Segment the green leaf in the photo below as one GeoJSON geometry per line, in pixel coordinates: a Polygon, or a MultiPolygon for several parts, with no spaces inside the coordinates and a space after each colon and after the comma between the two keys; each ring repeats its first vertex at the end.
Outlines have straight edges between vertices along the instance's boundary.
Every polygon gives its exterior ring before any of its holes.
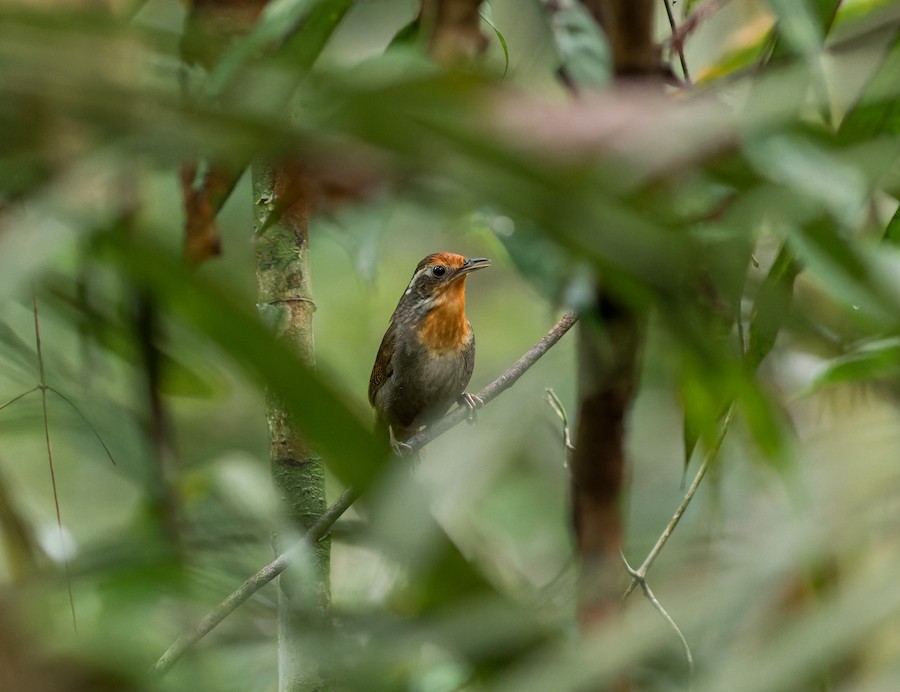
{"type": "Polygon", "coordinates": [[[287,35],[275,52],[275,56],[298,75],[303,75],[311,69],[327,44],[332,35],[347,13],[354,5],[353,0],[327,0],[316,4],[303,19],[298,28],[287,35]]]}
{"type": "Polygon", "coordinates": [[[869,183],[860,168],[842,159],[834,152],[810,138],[780,134],[747,143],[747,157],[761,175],[789,188],[792,192],[806,198],[812,203],[823,206],[845,225],[849,226],[855,222],[868,200],[869,183]]]}
{"type": "Polygon", "coordinates": [[[399,47],[414,46],[422,39],[421,22],[418,15],[402,27],[397,32],[392,38],[387,48],[390,49],[399,47]]]}
{"type": "Polygon", "coordinates": [[[768,395],[754,382],[752,386],[746,386],[741,393],[738,400],[740,413],[751,434],[754,441],[762,451],[766,460],[782,468],[787,460],[785,453],[787,449],[782,419],[778,414],[781,410],[774,399],[768,395]]]}
{"type": "Polygon", "coordinates": [[[883,236],[886,241],[896,245],[900,245],[900,206],[898,206],[893,215],[886,228],[883,236]]]}
{"type": "Polygon", "coordinates": [[[509,51],[507,43],[502,33],[496,26],[493,21],[489,3],[484,1],[480,9],[480,16],[491,28],[497,37],[503,51],[505,63],[501,79],[506,76],[509,68],[509,51]]]}
{"type": "Polygon", "coordinates": [[[772,57],[778,57],[788,51],[801,55],[809,55],[821,49],[824,40],[833,25],[841,0],[769,0],[769,4],[778,19],[776,45],[772,57]]]}
{"type": "Polygon", "coordinates": [[[745,356],[745,362],[748,372],[755,372],[763,360],[774,347],[775,341],[790,312],[793,295],[793,284],[800,271],[801,266],[787,245],[783,245],[765,278],[753,306],[749,322],[747,350],[745,356]]]}
{"type": "Polygon", "coordinates": [[[897,381],[900,376],[900,337],[893,337],[863,344],[852,352],[835,359],[814,381],[806,393],[811,393],[826,386],[850,382],[867,382],[889,380],[897,381]]]}
{"type": "Polygon", "coordinates": [[[561,62],[561,69],[566,76],[577,88],[601,88],[610,84],[612,72],[612,60],[608,43],[597,23],[582,3],[567,3],[552,12],[551,27],[561,62]]]}
{"type": "MultiPolygon", "coordinates": [[[[298,75],[305,73],[311,68],[333,31],[353,4],[352,0],[275,0],[267,5],[257,24],[249,35],[237,41],[220,60],[210,75],[206,90],[208,97],[215,97],[224,93],[244,66],[260,53],[270,49],[276,56],[285,58],[298,75]]],[[[285,97],[290,96],[290,90],[285,88],[285,97]]]]}
{"type": "Polygon", "coordinates": [[[386,442],[376,438],[368,426],[347,405],[332,385],[320,377],[286,344],[279,340],[262,324],[251,305],[246,305],[224,287],[215,285],[189,270],[179,258],[151,243],[143,243],[123,235],[105,234],[95,239],[98,258],[114,265],[152,293],[171,312],[219,347],[252,378],[263,384],[283,399],[296,416],[298,424],[311,443],[325,455],[328,464],[338,477],[361,492],[376,478],[388,455],[386,442]]]}
{"type": "Polygon", "coordinates": [[[900,34],[899,32],[880,65],[859,95],[856,104],[847,111],[839,127],[838,136],[845,141],[857,141],[883,134],[900,135],[900,34]]]}
{"type": "Polygon", "coordinates": [[[769,5],[778,19],[778,28],[779,36],[793,52],[803,55],[811,54],[821,48],[824,38],[824,32],[818,15],[809,0],[769,0],[769,5]]]}
{"type": "Polygon", "coordinates": [[[900,300],[894,290],[878,275],[876,258],[866,251],[865,246],[856,244],[839,233],[832,219],[824,217],[806,224],[802,228],[789,227],[791,245],[804,266],[819,278],[823,287],[843,304],[850,306],[862,316],[868,316],[877,323],[896,323],[900,318],[900,300]]]}
{"type": "Polygon", "coordinates": [[[3,354],[4,356],[16,362],[25,370],[31,372],[36,373],[37,360],[36,352],[33,346],[21,339],[11,327],[6,322],[0,321],[0,344],[4,345],[3,354]]]}

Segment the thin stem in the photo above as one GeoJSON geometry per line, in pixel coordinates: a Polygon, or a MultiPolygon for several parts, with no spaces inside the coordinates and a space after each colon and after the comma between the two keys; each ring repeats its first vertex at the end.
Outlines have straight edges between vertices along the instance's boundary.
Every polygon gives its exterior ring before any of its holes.
{"type": "Polygon", "coordinates": [[[41,389],[41,385],[36,385],[36,386],[16,396],[12,399],[1,405],[0,406],[0,410],[1,410],[21,399],[30,394],[41,389]]]}
{"type": "Polygon", "coordinates": [[[60,552],[63,562],[73,627],[77,631],[77,622],[68,559],[66,552],[66,543],[61,518],[61,514],[52,449],[49,428],[49,422],[47,402],[47,389],[38,314],[38,307],[35,293],[33,295],[33,308],[36,350],[39,373],[39,383],[37,387],[41,392],[44,433],[56,516],[60,543],[60,552]]]}
{"type": "Polygon", "coordinates": [[[675,39],[678,34],[676,22],[670,0],[664,0],[664,5],[672,33],[673,39],[673,46],[679,57],[680,64],[682,68],[685,82],[690,86],[691,80],[684,52],[682,41],[676,41],[675,39]]]}
{"type": "Polygon", "coordinates": [[[687,641],[680,629],[673,619],[664,608],[655,596],[649,586],[645,578],[640,576],[630,565],[622,553],[622,559],[625,566],[626,570],[633,578],[639,582],[646,597],[673,629],[676,633],[680,640],[684,650],[691,674],[693,674],[693,658],[691,650],[687,641]]]}
{"type": "Polygon", "coordinates": [[[302,549],[309,547],[324,536],[335,522],[349,507],[357,497],[353,488],[348,488],[321,516],[302,538],[247,580],[204,617],[193,631],[181,636],[173,643],[153,666],[152,672],[161,675],[168,671],[184,654],[188,650],[259,590],[278,576],[296,559],[302,549]]]}
{"type": "Polygon", "coordinates": [[[632,573],[633,579],[623,596],[623,599],[630,595],[634,589],[646,576],[650,568],[671,535],[691,501],[711,464],[717,456],[734,416],[735,404],[732,402],[723,421],[718,435],[713,445],[708,451],[690,486],[671,519],[663,531],[656,543],[643,562],[638,570],[632,573]]]}
{"type": "Polygon", "coordinates": [[[71,407],[88,426],[91,431],[104,450],[113,465],[117,464],[109,449],[101,437],[99,433],[82,411],[66,396],[58,390],[50,386],[45,388],[55,394],[71,407]]]}

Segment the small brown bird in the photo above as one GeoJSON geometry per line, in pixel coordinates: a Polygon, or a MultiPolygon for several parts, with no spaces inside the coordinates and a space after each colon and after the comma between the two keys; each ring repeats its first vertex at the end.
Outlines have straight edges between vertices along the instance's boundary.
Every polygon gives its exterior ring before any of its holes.
{"type": "Polygon", "coordinates": [[[419,263],[391,318],[390,325],[381,343],[370,378],[368,396],[376,411],[378,424],[388,428],[392,446],[399,451],[404,448],[404,441],[411,437],[423,426],[436,420],[455,402],[468,407],[474,414],[475,406],[483,404],[478,397],[464,392],[474,369],[475,335],[465,313],[465,286],[468,273],[491,265],[487,258],[466,258],[457,254],[443,252],[429,255],[419,263]]]}

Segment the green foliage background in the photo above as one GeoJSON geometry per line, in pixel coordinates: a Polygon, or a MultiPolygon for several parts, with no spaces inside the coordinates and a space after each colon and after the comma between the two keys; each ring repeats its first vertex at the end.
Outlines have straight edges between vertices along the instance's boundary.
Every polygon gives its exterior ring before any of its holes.
{"type": "Polygon", "coordinates": [[[900,3],[864,0],[836,3],[733,0],[701,24],[685,45],[697,88],[678,111],[622,96],[626,118],[609,137],[610,100],[586,105],[584,120],[515,120],[568,101],[554,74],[559,65],[588,85],[608,83],[605,46],[571,7],[548,19],[538,3],[491,2],[489,11],[509,50],[494,37],[482,66],[453,74],[433,67],[411,46],[385,47],[414,14],[409,2],[284,2],[209,75],[190,75],[206,92],[193,109],[182,105],[178,48],[185,9],[178,2],[155,0],[104,8],[6,4],[0,13],[0,404],[39,384],[31,294],[39,311],[61,529],[57,524],[39,390],[0,410],[0,507],[3,632],[11,656],[77,688],[67,665],[108,669],[137,689],[275,690],[274,592],[263,590],[159,680],[145,673],[170,642],[271,557],[270,536],[280,521],[267,473],[263,389],[270,386],[290,400],[333,470],[332,497],[349,482],[370,486],[363,508],[334,529],[333,626],[310,619],[309,649],[344,689],[556,691],[628,673],[641,689],[682,689],[690,676],[677,637],[647,602],[633,594],[620,620],[578,638],[561,425],[543,399],[548,386],[575,412],[573,339],[567,337],[470,426],[458,427],[429,446],[416,473],[384,463],[369,433],[367,375],[389,316],[418,259],[440,248],[494,259],[494,267],[469,281],[469,317],[479,337],[473,391],[492,380],[554,324],[562,303],[578,306],[598,278],[649,319],[642,386],[630,420],[631,481],[626,555],[639,564],[678,504],[685,454],[700,440],[689,474],[716,436],[725,405],[736,400],[738,416],[703,488],[649,577],[654,590],[693,646],[695,690],[894,689],[897,685],[898,568],[900,257],[898,253],[900,3]],[[221,214],[225,255],[193,271],[180,262],[182,221],[176,168],[189,155],[240,160],[287,151],[356,157],[360,143],[402,184],[380,189],[367,202],[318,216],[311,227],[317,358],[315,373],[270,339],[255,312],[251,193],[243,179],[221,214]],[[134,311],[144,295],[162,311],[165,401],[174,431],[176,471],[161,475],[154,457],[134,311]],[[605,145],[567,146],[577,122],[606,135],[605,145]],[[180,508],[174,541],[163,501],[169,483],[180,508]]]}

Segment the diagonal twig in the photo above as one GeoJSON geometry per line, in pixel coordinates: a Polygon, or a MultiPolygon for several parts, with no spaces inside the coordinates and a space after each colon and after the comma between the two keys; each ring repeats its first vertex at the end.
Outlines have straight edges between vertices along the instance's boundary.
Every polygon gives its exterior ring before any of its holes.
{"type": "MultiPolygon", "coordinates": [[[[298,542],[248,579],[203,618],[193,630],[180,636],[166,651],[154,665],[151,672],[161,675],[167,671],[193,646],[255,593],[282,573],[303,548],[320,539],[357,498],[356,490],[348,487],[298,542]]],[[[536,344],[495,380],[479,392],[477,396],[486,404],[511,386],[576,323],[578,317],[572,312],[567,312],[553,328],[536,344]]],[[[412,449],[419,449],[429,442],[465,420],[468,412],[465,406],[453,410],[437,422],[408,441],[412,449]]]]}
{"type": "Polygon", "coordinates": [[[686,656],[690,671],[693,673],[693,658],[691,650],[687,641],[680,629],[673,619],[664,608],[655,596],[649,586],[645,578],[632,568],[623,554],[620,554],[626,570],[640,585],[646,597],[673,629],[676,633],[680,640],[686,656]]]}
{"type": "Polygon", "coordinates": [[[115,460],[110,450],[100,435],[98,431],[86,416],[72,400],[60,391],[51,386],[46,386],[47,390],[55,394],[72,408],[87,425],[105,452],[107,456],[113,465],[117,465],[115,460]]]}
{"type": "Polygon", "coordinates": [[[41,385],[37,385],[32,388],[16,396],[10,400],[1,405],[0,406],[0,410],[1,410],[30,394],[41,389],[41,385]]]}
{"type": "Polygon", "coordinates": [[[674,530],[691,501],[711,464],[717,456],[734,416],[736,404],[732,403],[728,409],[716,439],[706,455],[691,484],[678,507],[657,541],[639,568],[633,571],[629,570],[632,580],[624,594],[623,599],[630,595],[638,584],[643,583],[650,568],[674,530]]]}
{"type": "Polygon", "coordinates": [[[261,588],[277,577],[296,559],[303,549],[313,544],[324,536],[333,524],[356,499],[356,492],[349,487],[320,517],[301,539],[248,579],[201,620],[194,630],[179,637],[165,652],[153,666],[152,672],[161,675],[170,669],[183,655],[188,649],[194,645],[261,588]]]}
{"type": "Polygon", "coordinates": [[[664,4],[673,37],[672,46],[678,55],[685,82],[689,85],[692,84],[684,52],[683,41],[675,41],[675,38],[678,34],[677,25],[671,5],[671,0],[664,0],[664,4]]]}
{"type": "Polygon", "coordinates": [[[718,436],[707,453],[690,486],[672,517],[654,546],[638,569],[632,568],[623,553],[622,558],[625,568],[632,580],[622,597],[623,600],[629,596],[639,584],[645,596],[675,631],[683,646],[690,670],[693,675],[693,657],[688,643],[680,629],[655,596],[650,588],[646,578],[650,568],[668,540],[694,496],[710,466],[717,456],[734,416],[736,403],[731,403],[721,425],[718,436]]]}

